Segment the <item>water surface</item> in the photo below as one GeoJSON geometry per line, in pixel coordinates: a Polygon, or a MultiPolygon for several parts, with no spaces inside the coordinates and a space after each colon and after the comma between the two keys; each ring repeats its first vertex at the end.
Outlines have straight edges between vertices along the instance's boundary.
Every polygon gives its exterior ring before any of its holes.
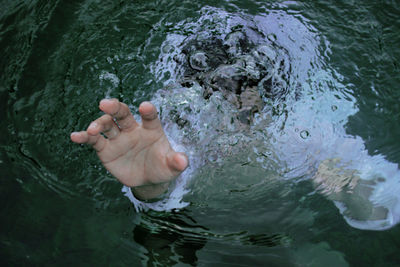
{"type": "MultiPolygon", "coordinates": [[[[395,1],[358,3],[337,1],[300,2],[214,1],[145,1],[134,3],[122,1],[83,1],[2,1],[0,45],[2,51],[0,92],[2,136],[0,149],[2,221],[1,242],[1,261],[10,265],[22,264],[69,265],[126,265],[130,264],[171,265],[180,263],[192,265],[214,265],[221,264],[253,266],[268,263],[279,266],[306,265],[394,265],[398,264],[399,227],[394,225],[386,231],[359,230],[348,218],[355,215],[342,214],[333,200],[317,190],[310,177],[324,159],[340,156],[352,162],[354,168],[361,169],[359,162],[371,163],[372,170],[392,170],[393,189],[397,189],[400,148],[398,141],[400,114],[398,102],[399,94],[399,6],[395,1]],[[291,59],[291,86],[285,101],[269,103],[270,109],[266,110],[268,125],[250,137],[233,130],[210,145],[210,151],[198,148],[193,141],[193,132],[186,133],[174,126],[165,114],[166,130],[175,143],[193,154],[193,163],[177,205],[179,210],[136,212],[133,205],[121,192],[121,185],[107,173],[89,148],[72,144],[69,140],[69,132],[87,127],[88,123],[101,114],[97,108],[99,100],[105,97],[116,97],[129,104],[135,113],[140,101],[152,99],[161,107],[186,94],[162,93],[161,89],[174,78],[174,66],[168,65],[168,58],[173,52],[161,48],[182,36],[192,36],[198,32],[223,31],[225,19],[253,21],[265,35],[272,34],[291,59]],[[217,142],[225,145],[232,141],[232,135],[239,140],[259,140],[238,152],[220,159],[215,154],[217,142]],[[354,140],[343,148],[343,140],[354,140]],[[300,96],[293,92],[300,87],[300,96]],[[271,152],[266,157],[260,152],[271,152]]],[[[186,91],[201,112],[217,112],[194,92],[186,91]]],[[[221,137],[198,122],[196,136],[205,142],[206,133],[221,137]]],[[[209,129],[215,126],[210,118],[194,115],[195,121],[210,124],[209,129]]],[[[233,111],[225,106],[219,119],[233,111]]]]}

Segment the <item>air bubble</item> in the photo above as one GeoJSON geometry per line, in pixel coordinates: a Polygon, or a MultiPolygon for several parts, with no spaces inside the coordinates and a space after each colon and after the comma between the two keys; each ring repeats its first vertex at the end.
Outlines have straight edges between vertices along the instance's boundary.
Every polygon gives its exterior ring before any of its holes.
{"type": "Polygon", "coordinates": [[[300,137],[303,139],[307,139],[310,135],[310,133],[306,130],[304,130],[300,132],[300,137]]]}
{"type": "Polygon", "coordinates": [[[174,47],[171,45],[165,45],[162,49],[163,53],[168,54],[168,53],[172,53],[174,51],[174,47]]]}
{"type": "Polygon", "coordinates": [[[190,67],[194,69],[199,71],[203,71],[207,69],[208,67],[208,62],[207,64],[208,59],[207,55],[203,52],[197,52],[192,55],[191,56],[189,61],[190,65],[190,67]]]}
{"type": "Polygon", "coordinates": [[[235,31],[237,32],[232,32],[228,34],[225,40],[224,44],[229,47],[227,52],[231,55],[237,55],[241,53],[242,51],[241,46],[241,42],[244,42],[245,38],[245,34],[239,31],[235,31]]]}

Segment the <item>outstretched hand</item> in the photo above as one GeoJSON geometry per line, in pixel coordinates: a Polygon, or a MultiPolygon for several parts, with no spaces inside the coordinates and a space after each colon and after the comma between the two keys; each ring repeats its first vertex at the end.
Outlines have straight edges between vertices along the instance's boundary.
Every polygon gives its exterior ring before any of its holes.
{"type": "Polygon", "coordinates": [[[143,122],[140,124],[135,120],[127,105],[118,101],[117,99],[103,99],[100,103],[99,108],[106,114],[91,123],[86,131],[74,132],[71,135],[71,140],[76,143],[83,144],[89,144],[96,150],[99,158],[108,171],[126,186],[133,187],[134,194],[141,199],[148,199],[156,197],[164,192],[168,186],[169,182],[177,177],[188,165],[188,161],[187,156],[183,153],[175,152],[172,148],[163,130],[154,105],[149,102],[143,102],[139,107],[139,112],[143,122]]]}

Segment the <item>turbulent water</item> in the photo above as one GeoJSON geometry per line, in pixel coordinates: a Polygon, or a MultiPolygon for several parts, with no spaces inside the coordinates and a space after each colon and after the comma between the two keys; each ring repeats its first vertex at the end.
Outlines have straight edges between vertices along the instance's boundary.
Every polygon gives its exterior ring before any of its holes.
{"type": "Polygon", "coordinates": [[[313,4],[299,2],[209,1],[198,3],[183,1],[149,1],[141,3],[82,1],[19,2],[4,1],[5,10],[1,14],[1,70],[0,99],[2,108],[1,123],[6,132],[1,138],[0,155],[3,227],[1,246],[2,261],[9,264],[57,264],[76,263],[78,258],[85,264],[123,265],[127,264],[172,265],[179,264],[202,265],[231,264],[253,266],[267,263],[280,266],[305,265],[393,265],[397,263],[400,179],[399,106],[398,29],[399,6],[395,3],[385,2],[379,7],[372,2],[363,6],[349,3],[320,1],[313,4]],[[121,186],[105,171],[89,148],[71,144],[68,139],[69,132],[84,128],[101,113],[97,109],[98,101],[105,97],[116,97],[129,104],[135,114],[139,102],[150,99],[157,106],[167,135],[176,149],[189,154],[190,166],[171,187],[168,196],[160,201],[145,203],[135,200],[127,187],[122,188],[134,205],[121,194],[121,186]],[[257,93],[261,100],[253,105],[246,92],[257,93]],[[364,230],[387,230],[378,232],[364,230]]]}
{"type": "MultiPolygon", "coordinates": [[[[153,66],[156,78],[164,82],[165,89],[158,91],[153,100],[160,110],[167,134],[184,151],[190,155],[191,167],[178,181],[178,185],[169,199],[145,205],[158,210],[180,208],[186,205],[178,202],[189,189],[185,185],[199,167],[213,162],[222,163],[227,157],[240,158],[245,154],[248,162],[269,172],[274,172],[283,179],[312,179],[321,193],[333,200],[349,224],[357,228],[375,230],[388,229],[400,220],[400,205],[397,194],[400,190],[400,171],[397,164],[389,162],[380,155],[372,156],[367,153],[363,140],[359,137],[346,134],[345,127],[348,117],[356,113],[355,100],[348,92],[340,76],[319,54],[328,53],[321,37],[297,19],[280,12],[252,17],[245,14],[231,14],[218,9],[204,8],[201,16],[195,23],[184,21],[174,26],[162,45],[160,57],[153,66]],[[208,100],[203,97],[205,89],[195,81],[187,87],[178,81],[187,81],[184,62],[190,61],[184,55],[183,49],[194,40],[205,43],[210,40],[219,39],[233,55],[232,59],[250,56],[240,49],[239,40],[232,41],[231,34],[243,33],[255,47],[248,53],[255,56],[257,64],[266,65],[271,61],[271,66],[267,71],[266,77],[272,76],[270,91],[279,92],[280,98],[264,97],[262,85],[265,78],[259,79],[258,88],[266,104],[250,127],[239,125],[237,108],[224,97],[222,91],[217,91],[208,100]],[[268,53],[260,54],[260,47],[268,49],[268,53]],[[290,38],[296,41],[296,46],[289,46],[290,38]],[[284,21],[279,28],[275,24],[279,21],[284,21]],[[286,82],[281,76],[287,76],[286,82]]],[[[253,64],[245,64],[253,68],[244,74],[256,76],[253,64]]],[[[140,207],[143,203],[133,202],[140,207]]],[[[203,190],[194,187],[192,191],[203,190]]],[[[255,193],[251,198],[258,198],[255,193]]],[[[223,71],[217,67],[216,72],[223,71]]]]}

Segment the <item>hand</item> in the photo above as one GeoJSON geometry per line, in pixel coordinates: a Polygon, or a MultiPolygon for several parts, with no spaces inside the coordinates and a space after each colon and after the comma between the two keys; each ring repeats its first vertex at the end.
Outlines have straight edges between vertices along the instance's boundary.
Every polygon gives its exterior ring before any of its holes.
{"type": "Polygon", "coordinates": [[[98,157],[109,172],[125,185],[133,188],[134,194],[141,199],[146,199],[153,198],[163,193],[166,189],[170,181],[174,179],[188,167],[188,157],[183,153],[175,152],[171,147],[163,130],[155,107],[149,102],[144,102],[139,106],[139,110],[142,120],[141,124],[137,123],[127,105],[118,101],[117,99],[103,99],[100,103],[99,108],[106,114],[91,123],[86,131],[74,132],[71,135],[71,140],[76,143],[83,144],[83,143],[91,145],[97,152],[98,157]],[[102,132],[107,138],[101,135],[102,132]]]}

